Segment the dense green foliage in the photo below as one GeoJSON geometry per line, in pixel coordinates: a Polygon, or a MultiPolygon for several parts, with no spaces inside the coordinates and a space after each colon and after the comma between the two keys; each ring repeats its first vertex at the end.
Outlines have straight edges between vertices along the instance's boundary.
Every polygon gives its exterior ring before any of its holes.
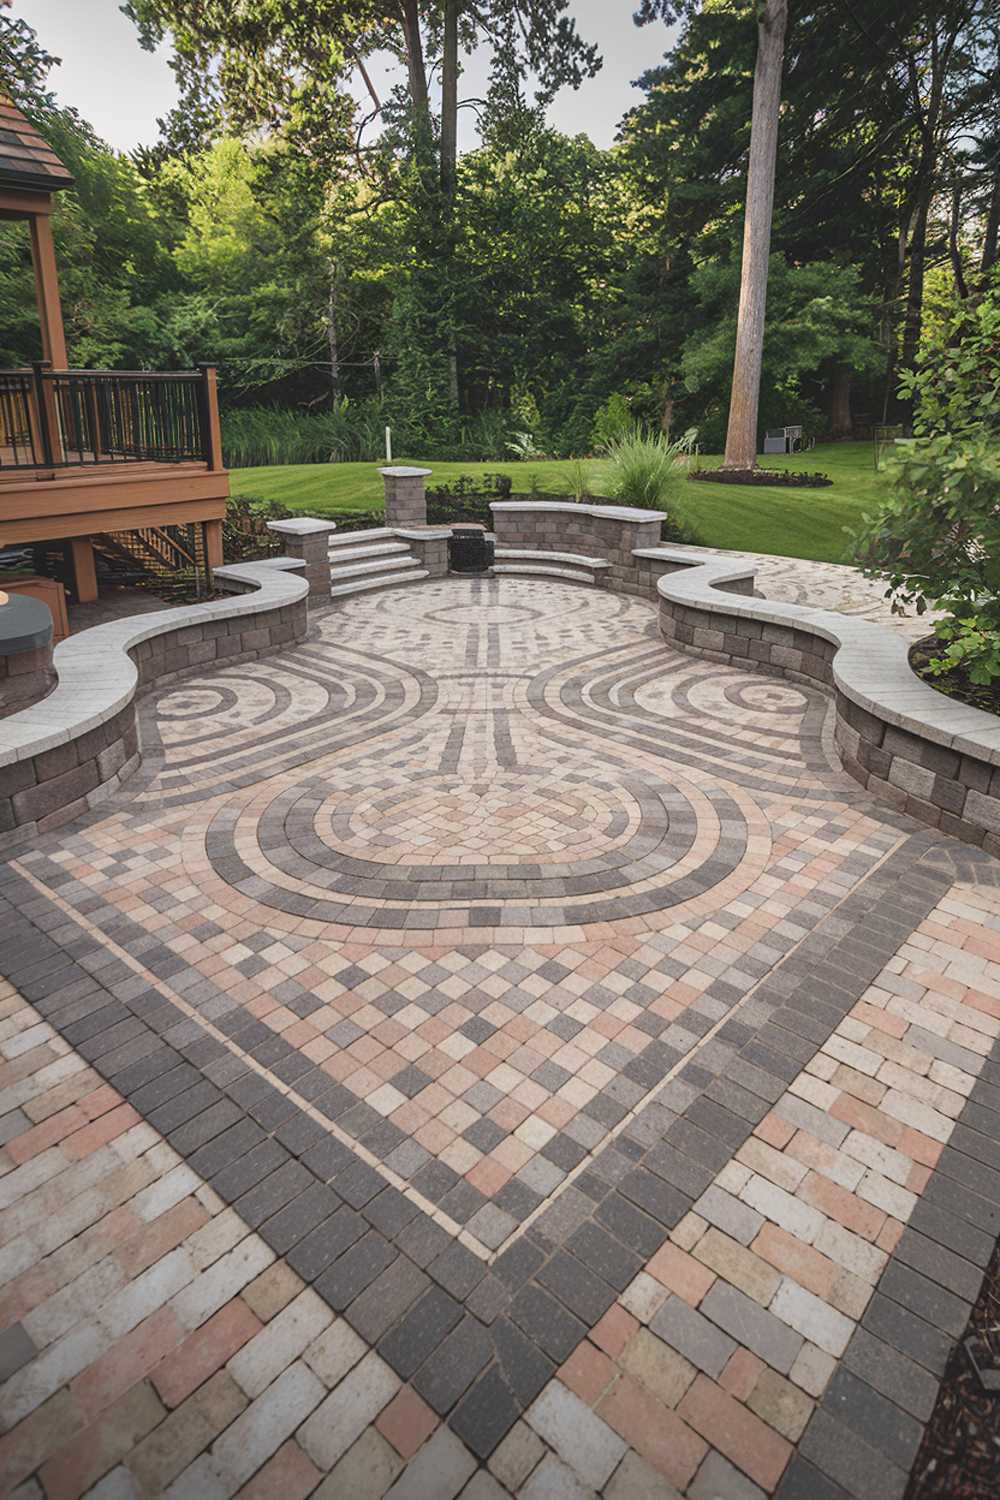
{"type": "Polygon", "coordinates": [[[929,661],[932,674],[961,672],[974,684],[987,684],[1000,676],[1000,278],[997,274],[977,305],[958,307],[923,352],[907,385],[918,401],[918,437],[895,453],[886,466],[890,489],[878,510],[867,517],[857,542],[871,573],[886,579],[891,598],[922,613],[930,604],[948,615],[934,627],[941,651],[929,661]]]}
{"type": "MultiPolygon", "coordinates": [[[[132,0],[129,9],[150,44],[169,31],[184,96],[156,147],[127,158],[109,151],[77,115],[54,104],[48,61],[28,28],[0,11],[0,79],[76,173],[77,189],[59,195],[55,223],[71,359],[78,364],[175,367],[210,358],[220,363],[227,455],[233,463],[377,458],[389,424],[395,449],[431,458],[496,460],[516,453],[564,456],[599,451],[634,421],[669,434],[697,425],[703,449],[719,447],[728,404],[755,34],[753,0],[641,5],[647,19],[670,10],[684,15],[670,53],[641,79],[643,96],[608,151],[549,128],[543,110],[555,87],[591,76],[600,63],[568,18],[564,0],[300,0],[132,0]],[[454,157],[454,105],[438,98],[437,79],[460,83],[460,59],[477,43],[491,47],[490,89],[477,105],[479,145],[454,157]],[[400,83],[362,107],[351,93],[372,54],[397,56],[400,83]],[[448,15],[457,17],[457,64],[447,48],[448,15]]],[[[1000,205],[996,111],[1000,0],[909,0],[861,11],[828,0],[794,6],[786,59],[760,424],[803,423],[813,434],[843,436],[886,418],[906,421],[928,391],[901,380],[957,287],[973,319],[982,277],[996,259],[1000,205]]],[[[38,355],[25,225],[0,224],[0,362],[20,363],[38,355]]],[[[651,65],[665,34],[649,28],[651,65]]]]}

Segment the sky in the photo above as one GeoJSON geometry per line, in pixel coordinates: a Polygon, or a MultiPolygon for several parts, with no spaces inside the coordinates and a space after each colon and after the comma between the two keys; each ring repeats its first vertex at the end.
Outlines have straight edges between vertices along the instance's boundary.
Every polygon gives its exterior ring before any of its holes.
{"type": "MultiPolygon", "coordinates": [[[[177,100],[166,48],[152,55],[139,48],[135,26],[119,12],[120,0],[14,0],[12,12],[36,29],[41,45],[63,61],[49,79],[61,103],[76,107],[106,141],[122,151],[153,143],[157,136],[157,121],[177,100]]],[[[610,145],[623,112],[642,97],[632,84],[641,73],[660,62],[671,35],[661,22],[639,29],[631,21],[637,0],[571,0],[570,9],[584,38],[598,44],[605,61],[601,72],[577,91],[562,89],[548,112],[552,125],[569,134],[585,132],[602,148],[610,145]]],[[[481,92],[486,76],[486,58],[474,55],[461,85],[470,98],[481,92]]],[[[474,122],[473,111],[463,111],[460,130],[462,146],[472,145],[474,122]]],[[[375,68],[377,82],[384,82],[387,70],[375,68]]]]}

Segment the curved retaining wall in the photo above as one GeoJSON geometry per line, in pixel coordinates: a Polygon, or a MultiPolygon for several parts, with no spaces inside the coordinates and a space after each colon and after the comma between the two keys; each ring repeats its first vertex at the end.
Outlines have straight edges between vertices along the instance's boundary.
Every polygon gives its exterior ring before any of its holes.
{"type": "Polygon", "coordinates": [[[302,564],[290,559],[273,559],[268,562],[234,565],[214,570],[217,584],[233,590],[232,598],[124,618],[71,636],[57,646],[53,657],[59,683],[46,699],[0,722],[0,841],[6,851],[99,805],[138,765],[140,758],[135,704],[140,692],[188,670],[259,657],[304,638],[307,627],[307,582],[297,571],[302,564]]]}
{"type": "Polygon", "coordinates": [[[658,543],[662,518],[657,513],[612,506],[578,505],[570,501],[505,501],[492,504],[498,543],[542,550],[588,552],[611,560],[607,586],[616,591],[658,599],[661,634],[675,646],[719,662],[820,685],[832,693],[837,704],[836,743],[845,769],[867,789],[923,822],[1000,855],[1000,723],[993,715],[949,700],[918,679],[908,664],[908,643],[883,627],[839,613],[753,597],[755,571],[753,557],[728,558],[658,543]]]}
{"type": "Polygon", "coordinates": [[[674,569],[658,579],[660,632],[673,645],[713,660],[823,686],[833,692],[837,707],[836,742],[845,769],[877,797],[890,801],[922,822],[1000,855],[1000,724],[993,715],[949,700],[922,682],[908,666],[908,643],[882,627],[834,612],[752,597],[732,598],[733,584],[753,583],[753,558],[695,558],[680,549],[661,548],[658,555],[674,569]]]}

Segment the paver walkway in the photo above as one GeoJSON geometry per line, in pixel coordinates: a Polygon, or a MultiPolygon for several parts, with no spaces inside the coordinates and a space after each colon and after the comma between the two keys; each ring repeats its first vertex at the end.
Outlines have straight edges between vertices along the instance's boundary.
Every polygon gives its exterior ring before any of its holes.
{"type": "Polygon", "coordinates": [[[318,611],[309,642],[283,656],[164,687],[144,705],[145,766],[118,800],[0,867],[0,1380],[0,1492],[26,1497],[256,1496],[608,1498],[898,1497],[996,1236],[1000,1151],[1000,864],[873,803],[837,766],[828,699],[810,689],[709,665],[664,646],[651,605],[573,586],[450,580],[318,611]]]}

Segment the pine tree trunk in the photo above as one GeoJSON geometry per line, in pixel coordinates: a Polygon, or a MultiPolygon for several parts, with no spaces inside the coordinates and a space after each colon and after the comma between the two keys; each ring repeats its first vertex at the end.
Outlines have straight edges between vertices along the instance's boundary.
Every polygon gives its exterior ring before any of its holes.
{"type": "MultiPolygon", "coordinates": [[[[454,233],[454,202],[457,184],[458,49],[458,25],[460,0],[445,0],[443,45],[440,148],[440,171],[442,192],[449,236],[454,233]]],[[[452,341],[448,351],[448,370],[449,396],[453,409],[457,410],[459,403],[459,389],[457,353],[452,341]]]]}
{"type": "Polygon", "coordinates": [[[755,466],[757,453],[757,422],[765,320],[766,296],[772,220],[784,42],[787,23],[787,0],[761,0],[758,24],[758,48],[755,68],[739,306],[734,365],[724,467],[749,470],[755,466]]]}

